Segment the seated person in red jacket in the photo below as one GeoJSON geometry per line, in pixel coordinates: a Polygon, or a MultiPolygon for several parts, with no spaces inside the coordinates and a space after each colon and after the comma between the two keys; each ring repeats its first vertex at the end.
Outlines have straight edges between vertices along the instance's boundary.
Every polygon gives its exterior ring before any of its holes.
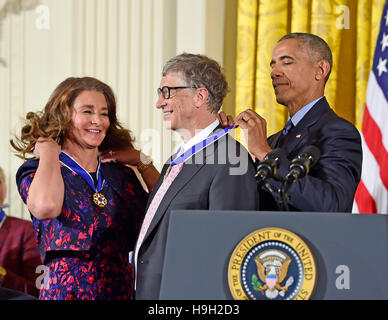
{"type": "Polygon", "coordinates": [[[6,216],[3,207],[4,200],[6,196],[7,188],[3,170],[0,167],[0,284],[2,287],[12,289],[37,297],[39,292],[35,284],[36,278],[40,275],[35,273],[37,266],[42,264],[37,247],[31,222],[22,219],[6,216]]]}

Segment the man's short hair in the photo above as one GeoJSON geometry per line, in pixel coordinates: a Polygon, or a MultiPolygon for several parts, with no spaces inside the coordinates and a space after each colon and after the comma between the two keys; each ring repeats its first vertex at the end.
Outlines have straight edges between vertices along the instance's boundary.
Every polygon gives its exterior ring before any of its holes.
{"type": "Polygon", "coordinates": [[[220,109],[224,99],[228,91],[228,84],[220,66],[215,60],[211,59],[204,55],[196,54],[183,53],[169,60],[164,66],[162,74],[164,76],[171,72],[176,72],[181,74],[187,86],[191,86],[197,88],[204,87],[208,90],[209,94],[207,102],[210,112],[217,113],[220,109]]]}
{"type": "Polygon", "coordinates": [[[297,39],[301,41],[302,46],[307,44],[309,51],[308,53],[311,60],[315,62],[317,61],[324,60],[329,61],[330,69],[325,79],[325,84],[329,78],[332,69],[333,63],[332,53],[330,48],[326,42],[320,37],[316,35],[308,33],[289,33],[281,38],[278,43],[284,40],[289,39],[297,39]]]}

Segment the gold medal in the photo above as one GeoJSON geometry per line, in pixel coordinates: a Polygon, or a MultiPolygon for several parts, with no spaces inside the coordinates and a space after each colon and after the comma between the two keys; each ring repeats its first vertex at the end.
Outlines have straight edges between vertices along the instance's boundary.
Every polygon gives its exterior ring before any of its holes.
{"type": "Polygon", "coordinates": [[[103,194],[101,193],[96,192],[95,194],[94,192],[93,199],[94,203],[98,205],[100,207],[105,207],[106,203],[107,205],[107,200],[103,194]]]}

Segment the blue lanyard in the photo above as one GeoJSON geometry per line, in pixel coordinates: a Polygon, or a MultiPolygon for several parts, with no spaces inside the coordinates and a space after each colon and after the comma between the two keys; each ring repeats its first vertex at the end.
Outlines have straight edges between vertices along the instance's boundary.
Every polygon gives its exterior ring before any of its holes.
{"type": "MultiPolygon", "coordinates": [[[[186,151],[179,156],[173,160],[172,159],[170,164],[171,166],[184,162],[200,151],[213,143],[218,140],[229,132],[234,126],[234,125],[231,126],[226,128],[211,136],[196,144],[186,151]]],[[[172,157],[173,158],[176,156],[172,157]]]]}
{"type": "Polygon", "coordinates": [[[62,151],[59,156],[59,159],[61,163],[72,171],[76,173],[82,177],[95,192],[93,196],[93,200],[95,204],[96,204],[100,207],[104,207],[108,202],[104,195],[101,192],[104,185],[105,181],[102,174],[102,170],[101,166],[100,159],[98,159],[98,166],[96,175],[97,177],[97,186],[95,186],[94,181],[91,175],[83,168],[72,158],[64,152],[62,151]]]}
{"type": "Polygon", "coordinates": [[[82,177],[94,191],[99,192],[100,192],[102,188],[105,181],[103,178],[101,166],[99,160],[97,171],[97,186],[95,186],[95,184],[91,175],[83,168],[72,158],[63,151],[62,151],[59,156],[60,162],[67,167],[72,171],[76,173],[82,177]]]}

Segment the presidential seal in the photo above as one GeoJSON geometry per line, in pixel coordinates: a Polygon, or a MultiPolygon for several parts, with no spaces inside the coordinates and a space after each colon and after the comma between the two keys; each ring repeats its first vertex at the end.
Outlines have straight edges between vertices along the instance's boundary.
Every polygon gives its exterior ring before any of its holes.
{"type": "Polygon", "coordinates": [[[230,258],[228,270],[228,280],[230,290],[234,299],[241,300],[255,300],[260,299],[283,300],[305,300],[310,298],[314,290],[316,281],[316,267],[313,255],[306,243],[297,235],[287,230],[278,228],[265,228],[254,231],[241,240],[235,248],[230,258]]]}

